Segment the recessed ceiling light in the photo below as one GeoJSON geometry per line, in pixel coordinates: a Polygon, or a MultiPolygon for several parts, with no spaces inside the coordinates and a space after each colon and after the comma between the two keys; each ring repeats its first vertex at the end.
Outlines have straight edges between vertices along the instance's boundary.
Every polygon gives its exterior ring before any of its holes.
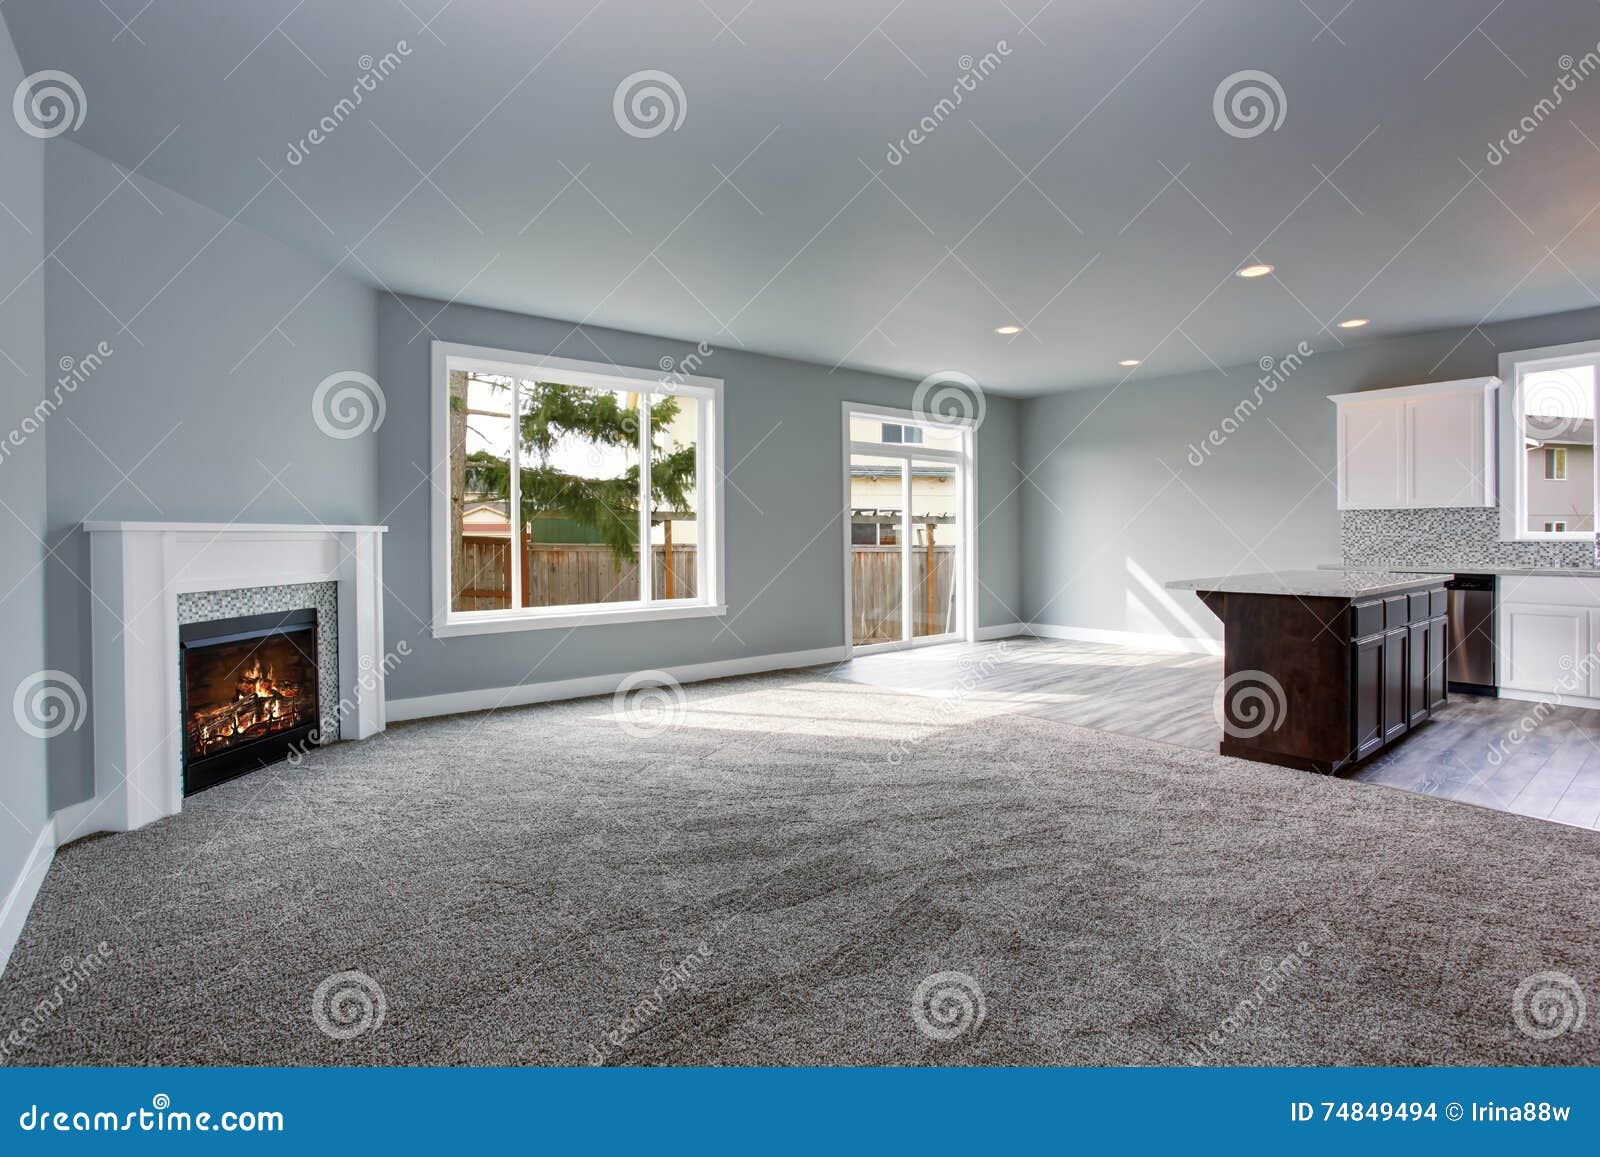
{"type": "Polygon", "coordinates": [[[1254,263],[1242,267],[1236,271],[1238,277],[1250,279],[1257,278],[1268,275],[1274,271],[1274,266],[1266,263],[1254,263]]]}
{"type": "Polygon", "coordinates": [[[1019,333],[1022,327],[1016,324],[1007,324],[996,327],[995,332],[1001,335],[1013,335],[1019,333]]]}
{"type": "Polygon", "coordinates": [[[1124,367],[1134,367],[1141,364],[1141,359],[1135,358],[1131,358],[1118,361],[1118,365],[1124,367]]]}
{"type": "Polygon", "coordinates": [[[1349,318],[1338,323],[1339,328],[1351,329],[1358,328],[1368,325],[1370,319],[1364,318],[1349,318]]]}

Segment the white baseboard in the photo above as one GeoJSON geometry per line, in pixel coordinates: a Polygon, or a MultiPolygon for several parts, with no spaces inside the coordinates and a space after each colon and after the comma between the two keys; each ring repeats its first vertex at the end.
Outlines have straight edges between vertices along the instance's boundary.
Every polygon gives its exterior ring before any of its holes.
{"type": "Polygon", "coordinates": [[[92,797],[86,800],[58,809],[53,816],[55,847],[59,847],[74,840],[93,833],[112,829],[109,823],[100,823],[96,820],[102,816],[110,817],[112,809],[102,809],[101,805],[104,801],[98,797],[92,797]]]}
{"type": "MultiPolygon", "coordinates": [[[[626,672],[612,674],[391,700],[386,701],[387,719],[392,722],[443,715],[610,694],[632,673],[626,672]]],[[[846,654],[842,645],[815,649],[661,668],[662,672],[681,683],[685,683],[841,662],[846,654]]]]}
{"type": "Polygon", "coordinates": [[[10,889],[0,910],[0,976],[2,976],[11,954],[19,938],[29,912],[53,859],[56,846],[54,820],[46,823],[39,835],[19,876],[10,889]]]}
{"type": "Polygon", "coordinates": [[[988,641],[1012,637],[1029,633],[1027,625],[1020,622],[1012,622],[1003,624],[981,627],[976,631],[976,638],[980,641],[988,641]]]}
{"type": "Polygon", "coordinates": [[[1045,623],[1022,624],[1022,633],[1031,634],[1046,638],[1124,646],[1133,649],[1158,652],[1215,655],[1223,655],[1223,642],[1209,638],[1196,638],[1147,633],[1054,625],[1045,623]]]}

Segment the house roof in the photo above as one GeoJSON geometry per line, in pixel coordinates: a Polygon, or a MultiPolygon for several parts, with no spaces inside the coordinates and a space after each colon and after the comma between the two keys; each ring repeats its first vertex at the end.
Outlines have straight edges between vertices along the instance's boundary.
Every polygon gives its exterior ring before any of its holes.
{"type": "Polygon", "coordinates": [[[1524,422],[1530,448],[1548,445],[1594,445],[1594,419],[1575,419],[1544,415],[1528,415],[1524,422]]]}

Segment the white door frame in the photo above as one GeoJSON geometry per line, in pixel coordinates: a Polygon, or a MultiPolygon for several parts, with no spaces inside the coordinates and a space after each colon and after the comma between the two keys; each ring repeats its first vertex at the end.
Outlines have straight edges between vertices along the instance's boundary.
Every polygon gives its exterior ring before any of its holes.
{"type": "Polygon", "coordinates": [[[908,409],[847,402],[842,406],[842,480],[844,643],[846,655],[875,653],[962,641],[977,641],[977,590],[976,540],[975,423],[971,420],[932,421],[908,409]],[[902,553],[902,621],[908,633],[914,620],[911,592],[910,475],[910,462],[914,459],[952,462],[957,468],[961,530],[958,565],[960,578],[956,601],[957,629],[946,634],[857,646],[853,642],[852,542],[851,501],[851,457],[854,453],[901,459],[905,467],[902,476],[902,516],[899,537],[902,553]],[[960,449],[944,450],[918,444],[852,442],[850,424],[853,415],[960,434],[960,449]]]}

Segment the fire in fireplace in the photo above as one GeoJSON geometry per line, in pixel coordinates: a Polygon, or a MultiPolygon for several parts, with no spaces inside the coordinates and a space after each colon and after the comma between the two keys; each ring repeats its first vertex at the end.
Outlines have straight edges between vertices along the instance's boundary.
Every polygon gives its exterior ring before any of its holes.
{"type": "Polygon", "coordinates": [[[305,609],[180,626],[180,662],[184,735],[184,794],[191,794],[284,758],[296,743],[315,742],[319,716],[316,610],[305,609]]]}

